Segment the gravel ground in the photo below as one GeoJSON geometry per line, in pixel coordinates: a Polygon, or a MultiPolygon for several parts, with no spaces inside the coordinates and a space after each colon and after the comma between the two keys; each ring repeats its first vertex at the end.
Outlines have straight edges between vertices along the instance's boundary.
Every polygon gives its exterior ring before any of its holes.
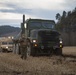
{"type": "Polygon", "coordinates": [[[63,49],[63,53],[66,55],[62,56],[54,56],[56,55],[50,56],[41,56],[33,57],[31,56],[25,60],[21,59],[20,56],[21,55],[17,55],[12,53],[0,53],[0,75],[76,75],[76,57],[75,55],[76,51],[74,52],[72,51],[76,50],[76,46],[74,49],[75,50],[70,50],[74,48],[66,47],[63,49]],[[74,53],[74,57],[73,55],[74,53]]]}

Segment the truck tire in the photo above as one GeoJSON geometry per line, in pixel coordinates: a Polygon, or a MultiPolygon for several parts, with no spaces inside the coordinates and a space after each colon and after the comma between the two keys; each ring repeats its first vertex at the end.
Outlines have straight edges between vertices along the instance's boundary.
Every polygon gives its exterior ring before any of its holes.
{"type": "Polygon", "coordinates": [[[19,45],[19,54],[18,52],[19,56],[21,53],[21,49],[19,45]]]}
{"type": "Polygon", "coordinates": [[[27,57],[31,56],[30,55],[30,49],[31,48],[27,47],[27,51],[26,54],[27,52],[27,57]]]}
{"type": "Polygon", "coordinates": [[[3,50],[4,49],[0,48],[0,52],[3,52],[3,50]]]}
{"type": "Polygon", "coordinates": [[[51,48],[49,54],[51,56],[52,56],[54,52],[52,51],[54,51],[53,48],[51,48]]]}
{"type": "Polygon", "coordinates": [[[62,55],[62,48],[57,48],[56,50],[55,48],[54,54],[58,55],[62,55]]]}
{"type": "Polygon", "coordinates": [[[29,39],[27,39],[29,43],[28,42],[27,53],[27,57],[32,56],[36,56],[36,51],[34,47],[33,49],[33,46],[29,39]]]}
{"type": "Polygon", "coordinates": [[[31,45],[30,42],[28,47],[27,45],[26,55],[28,58],[31,54],[31,45]]]}
{"type": "Polygon", "coordinates": [[[33,57],[36,56],[36,49],[32,47],[31,48],[31,54],[33,57]]]}

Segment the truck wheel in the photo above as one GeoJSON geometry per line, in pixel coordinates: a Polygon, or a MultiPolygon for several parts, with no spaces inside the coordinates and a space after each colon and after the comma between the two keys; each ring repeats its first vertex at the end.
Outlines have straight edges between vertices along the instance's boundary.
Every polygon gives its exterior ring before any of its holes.
{"type": "Polygon", "coordinates": [[[54,53],[57,55],[62,55],[62,48],[59,48],[55,49],[54,53]]]}
{"type": "Polygon", "coordinates": [[[0,48],[0,52],[3,52],[3,50],[4,49],[0,48]]]}
{"type": "Polygon", "coordinates": [[[31,45],[30,42],[28,47],[27,45],[27,51],[26,54],[28,58],[31,54],[31,45]]]}
{"type": "Polygon", "coordinates": [[[19,45],[19,53],[17,54],[21,54],[21,49],[19,45]]]}
{"type": "Polygon", "coordinates": [[[28,58],[31,54],[31,56],[35,56],[35,50],[30,43],[29,46],[27,48],[27,56],[28,58]]]}
{"type": "Polygon", "coordinates": [[[53,53],[53,49],[51,47],[49,54],[51,56],[52,56],[54,52],[53,53]]]}
{"type": "Polygon", "coordinates": [[[36,52],[35,48],[31,48],[31,54],[33,57],[36,56],[36,52]]]}

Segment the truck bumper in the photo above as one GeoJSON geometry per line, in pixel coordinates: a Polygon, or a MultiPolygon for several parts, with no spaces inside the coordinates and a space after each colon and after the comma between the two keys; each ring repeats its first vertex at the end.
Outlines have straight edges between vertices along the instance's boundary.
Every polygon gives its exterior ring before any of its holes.
{"type": "Polygon", "coordinates": [[[5,52],[9,51],[13,51],[13,49],[11,48],[2,48],[2,51],[5,52]]]}
{"type": "Polygon", "coordinates": [[[46,46],[35,44],[33,44],[33,48],[44,49],[52,49],[63,48],[63,45],[62,44],[58,45],[50,46],[46,46]]]}

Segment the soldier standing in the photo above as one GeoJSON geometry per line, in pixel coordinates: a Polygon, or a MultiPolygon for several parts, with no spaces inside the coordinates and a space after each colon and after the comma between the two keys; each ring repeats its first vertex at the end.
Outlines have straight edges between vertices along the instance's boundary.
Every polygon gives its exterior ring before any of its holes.
{"type": "Polygon", "coordinates": [[[20,41],[20,44],[21,56],[22,59],[26,59],[27,57],[27,50],[28,42],[26,38],[22,38],[20,41]]]}

